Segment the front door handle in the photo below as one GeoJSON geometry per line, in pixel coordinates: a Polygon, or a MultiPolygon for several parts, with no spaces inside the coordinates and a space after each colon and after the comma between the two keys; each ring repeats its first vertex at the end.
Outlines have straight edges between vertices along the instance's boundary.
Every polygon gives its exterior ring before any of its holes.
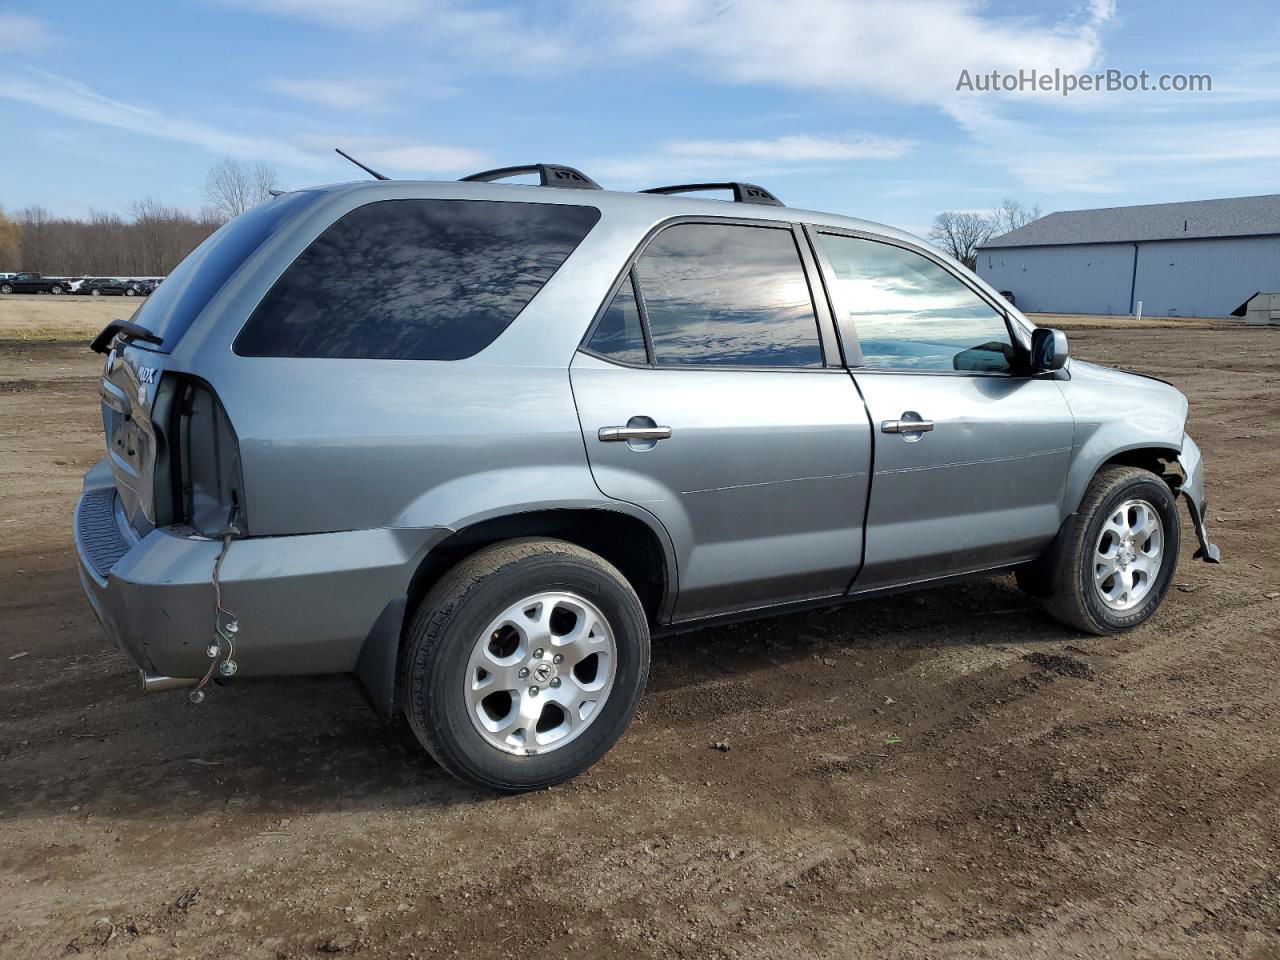
{"type": "Polygon", "coordinates": [[[906,411],[901,419],[881,421],[881,429],[883,433],[896,434],[916,434],[930,432],[934,429],[934,421],[924,419],[912,411],[906,411]]]}
{"type": "Polygon", "coordinates": [[[598,439],[603,442],[644,441],[655,441],[669,439],[672,435],[672,429],[668,426],[631,426],[611,426],[599,428],[598,439]]]}

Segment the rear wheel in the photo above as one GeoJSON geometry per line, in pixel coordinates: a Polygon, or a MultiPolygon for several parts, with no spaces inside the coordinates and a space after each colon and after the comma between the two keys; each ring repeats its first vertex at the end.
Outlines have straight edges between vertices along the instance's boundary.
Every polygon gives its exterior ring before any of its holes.
{"type": "Polygon", "coordinates": [[[102,296],[101,289],[95,288],[90,291],[90,296],[102,296]]]}
{"type": "Polygon", "coordinates": [[[49,293],[53,295],[60,295],[64,293],[64,290],[62,286],[57,284],[50,286],[49,293]]]}
{"type": "Polygon", "coordinates": [[[587,769],[612,747],[632,719],[649,673],[649,633],[646,615],[632,587],[611,564],[591,552],[558,540],[516,540],[485,548],[457,565],[424,597],[411,622],[402,670],[406,714],[418,739],[441,766],[459,778],[483,787],[510,792],[543,788],[568,779],[587,769]]]}
{"type": "Polygon", "coordinates": [[[0,285],[0,294],[8,295],[13,293],[13,288],[11,284],[5,283],[0,285]]]}
{"type": "Polygon", "coordinates": [[[1151,472],[1134,467],[1116,466],[1102,469],[1093,480],[1076,515],[1066,524],[1045,571],[1048,612],[1064,623],[1095,634],[1112,634],[1136,627],[1154,614],[1168,589],[1177,566],[1180,532],[1175,496],[1163,480],[1151,472]]]}

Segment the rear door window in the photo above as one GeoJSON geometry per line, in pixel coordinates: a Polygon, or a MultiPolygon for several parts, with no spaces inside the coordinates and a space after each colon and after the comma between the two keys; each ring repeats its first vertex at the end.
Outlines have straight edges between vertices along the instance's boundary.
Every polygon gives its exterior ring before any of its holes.
{"type": "Polygon", "coordinates": [[[296,259],[263,299],[234,342],[235,353],[247,356],[427,360],[455,360],[472,356],[492,343],[525,307],[598,221],[600,213],[595,207],[560,204],[458,200],[386,200],[364,205],[337,220],[296,259]]]}
{"type": "Polygon", "coordinates": [[[651,338],[656,366],[725,366],[786,368],[823,366],[823,358],[812,297],[791,228],[709,223],[682,223],[664,230],[650,243],[636,264],[636,275],[651,338]]]}

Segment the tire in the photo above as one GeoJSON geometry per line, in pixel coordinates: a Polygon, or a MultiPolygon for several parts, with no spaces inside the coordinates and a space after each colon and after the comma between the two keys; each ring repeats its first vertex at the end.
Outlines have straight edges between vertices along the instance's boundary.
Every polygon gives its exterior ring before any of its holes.
{"type": "Polygon", "coordinates": [[[129,287],[131,288],[126,288],[124,295],[129,297],[133,297],[137,295],[137,291],[133,288],[129,287]]]}
{"type": "Polygon", "coordinates": [[[453,567],[422,600],[411,619],[401,664],[405,714],[418,740],[444,770],[474,785],[502,792],[537,790],[568,780],[589,768],[613,746],[632,720],[649,674],[650,641],[647,617],[634,589],[616,568],[597,555],[564,541],[520,538],[484,548],[453,567]],[[579,704],[576,724],[560,703],[579,704]],[[551,633],[541,632],[535,621],[545,621],[551,633]],[[588,649],[601,652],[580,657],[588,649]]]}
{"type": "Polygon", "coordinates": [[[50,287],[48,292],[52,295],[60,295],[64,293],[63,286],[55,284],[50,287]]]}
{"type": "Polygon", "coordinates": [[[91,296],[97,297],[102,295],[101,289],[95,288],[89,292],[90,297],[91,296]]]}
{"type": "MultiPolygon", "coordinates": [[[[1176,497],[1165,482],[1152,472],[1135,467],[1111,466],[1101,469],[1092,481],[1076,514],[1066,523],[1045,564],[1046,609],[1062,623],[1090,633],[1102,635],[1116,634],[1139,626],[1155,613],[1168,589],[1177,568],[1180,534],[1176,497]]],[[[1042,582],[1029,572],[1027,586],[1036,587],[1042,582]]]]}
{"type": "Polygon", "coordinates": [[[14,293],[12,285],[6,283],[4,284],[0,284],[0,294],[8,295],[14,293]]]}

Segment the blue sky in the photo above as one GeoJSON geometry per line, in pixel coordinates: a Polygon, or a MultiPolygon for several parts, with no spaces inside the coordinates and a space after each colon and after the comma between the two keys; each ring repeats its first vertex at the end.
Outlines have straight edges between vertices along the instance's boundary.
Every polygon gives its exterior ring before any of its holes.
{"type": "Polygon", "coordinates": [[[664,0],[486,3],[463,0],[137,0],[54,0],[17,4],[0,2],[0,204],[11,211],[35,202],[65,215],[119,209],[144,196],[195,210],[202,205],[200,188],[209,165],[223,154],[273,163],[288,187],[351,179],[360,174],[331,152],[337,145],[396,177],[452,178],[489,166],[544,160],[577,165],[607,187],[630,189],[689,180],[738,179],[763,183],[792,206],[817,207],[923,231],[941,209],[981,210],[1008,196],[1051,210],[1279,192],[1280,179],[1280,7],[1273,2],[1192,3],[1149,0],[1083,0],[1077,3],[947,0],[664,0]],[[1054,70],[1211,74],[1214,90],[1206,93],[978,93],[955,90],[960,73],[1054,70]]]}

